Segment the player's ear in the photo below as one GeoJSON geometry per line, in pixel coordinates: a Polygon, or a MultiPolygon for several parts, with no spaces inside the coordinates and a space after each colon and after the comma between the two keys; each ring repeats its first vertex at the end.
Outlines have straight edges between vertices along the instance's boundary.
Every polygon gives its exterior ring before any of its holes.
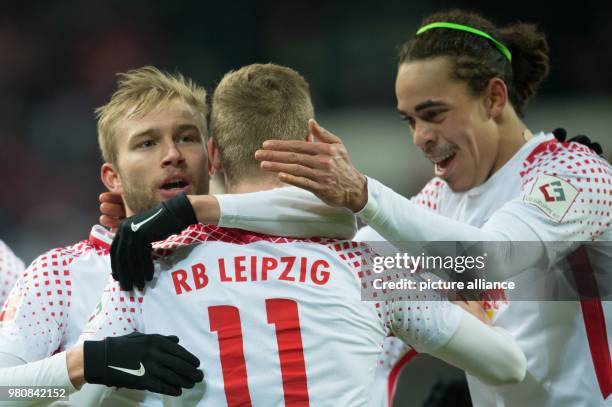
{"type": "Polygon", "coordinates": [[[101,181],[109,191],[121,194],[123,190],[120,177],[118,172],[112,164],[105,162],[101,167],[101,181]]]}
{"type": "Polygon", "coordinates": [[[495,77],[490,80],[485,91],[485,97],[486,107],[489,117],[495,119],[500,116],[508,101],[508,90],[504,81],[500,78],[495,77]]]}
{"type": "Polygon", "coordinates": [[[220,152],[218,145],[217,145],[215,137],[211,136],[207,142],[208,152],[208,160],[209,174],[212,175],[216,172],[223,172],[223,167],[221,163],[220,152]]]}
{"type": "Polygon", "coordinates": [[[306,141],[309,142],[315,142],[315,137],[314,133],[316,130],[316,126],[314,118],[310,119],[309,118],[308,125],[309,132],[306,138],[306,141]]]}

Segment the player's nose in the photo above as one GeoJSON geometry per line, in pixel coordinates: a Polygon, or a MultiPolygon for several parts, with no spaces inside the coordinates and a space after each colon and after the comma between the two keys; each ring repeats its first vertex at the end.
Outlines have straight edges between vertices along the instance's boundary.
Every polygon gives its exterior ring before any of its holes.
{"type": "Polygon", "coordinates": [[[435,130],[429,124],[417,121],[413,130],[413,143],[427,153],[427,151],[431,150],[436,144],[437,136],[435,130]]]}
{"type": "Polygon", "coordinates": [[[183,155],[180,149],[174,141],[165,144],[164,155],[162,159],[162,166],[176,166],[182,164],[185,160],[183,155]]]}

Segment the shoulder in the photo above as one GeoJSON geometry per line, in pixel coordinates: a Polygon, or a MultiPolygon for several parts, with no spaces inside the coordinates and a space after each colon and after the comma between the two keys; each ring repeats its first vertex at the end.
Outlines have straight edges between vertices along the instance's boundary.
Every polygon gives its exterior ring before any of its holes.
{"type": "MultiPolygon", "coordinates": [[[[73,286],[71,266],[74,264],[74,260],[89,253],[103,253],[105,249],[100,248],[88,241],[82,241],[72,245],[52,249],[38,256],[18,278],[0,314],[0,321],[9,322],[17,319],[18,324],[28,323],[28,330],[32,326],[29,318],[33,315],[39,318],[44,314],[45,322],[62,319],[66,316],[66,312],[71,304],[70,300],[72,295],[73,286]]],[[[57,323],[63,326],[61,322],[57,323]]]]}
{"type": "Polygon", "coordinates": [[[40,255],[34,260],[17,280],[16,286],[23,295],[25,290],[27,292],[35,292],[39,293],[44,291],[48,296],[53,292],[63,295],[63,290],[70,295],[72,283],[71,282],[72,272],[78,259],[85,258],[91,259],[93,257],[100,258],[109,254],[110,245],[104,242],[98,242],[92,240],[90,235],[90,239],[81,241],[67,246],[52,249],[40,255]]]}
{"type": "Polygon", "coordinates": [[[556,240],[565,240],[571,237],[593,239],[601,235],[609,226],[612,221],[612,168],[609,163],[588,148],[578,143],[561,143],[556,140],[549,140],[541,143],[532,151],[524,162],[521,173],[521,193],[520,200],[540,210],[533,213],[546,217],[548,224],[554,228],[556,240]],[[556,227],[562,223],[564,228],[556,227]],[[564,232],[561,239],[560,232],[564,232]]]}
{"type": "Polygon", "coordinates": [[[35,259],[28,268],[28,270],[33,271],[52,268],[69,266],[74,260],[87,255],[92,255],[103,256],[109,254],[109,247],[104,245],[100,245],[88,240],[84,240],[68,246],[52,249],[42,254],[35,259]]]}
{"type": "Polygon", "coordinates": [[[597,184],[609,190],[611,188],[612,168],[608,162],[586,146],[572,142],[566,142],[562,143],[555,139],[541,142],[534,148],[523,163],[520,175],[522,179],[522,187],[544,174],[561,178],[578,188],[597,184]]]}

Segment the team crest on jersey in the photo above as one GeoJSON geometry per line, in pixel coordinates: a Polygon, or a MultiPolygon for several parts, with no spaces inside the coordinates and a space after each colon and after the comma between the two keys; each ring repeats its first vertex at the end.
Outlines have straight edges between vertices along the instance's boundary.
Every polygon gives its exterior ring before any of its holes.
{"type": "Polygon", "coordinates": [[[564,217],[578,195],[578,190],[568,182],[554,176],[548,175],[542,175],[535,182],[530,193],[525,197],[525,201],[534,205],[544,212],[545,214],[556,222],[560,222],[564,217]]]}
{"type": "Polygon", "coordinates": [[[103,311],[110,298],[110,291],[105,290],[100,300],[92,314],[89,319],[83,331],[85,333],[93,333],[97,332],[100,328],[101,324],[104,320],[104,316],[103,311]]]}

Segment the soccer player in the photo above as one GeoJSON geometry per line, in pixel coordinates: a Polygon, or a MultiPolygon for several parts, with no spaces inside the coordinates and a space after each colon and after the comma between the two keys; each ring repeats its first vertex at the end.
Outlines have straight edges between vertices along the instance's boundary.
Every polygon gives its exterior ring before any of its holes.
{"type": "MultiPolygon", "coordinates": [[[[583,251],[571,252],[574,247],[550,242],[571,241],[611,242],[612,167],[592,150],[576,143],[560,143],[550,134],[533,134],[521,119],[526,105],[548,72],[548,46],[544,35],[532,25],[519,23],[500,28],[477,14],[460,11],[433,14],[426,18],[416,36],[401,46],[396,84],[398,110],[410,128],[414,142],[433,163],[435,176],[417,197],[409,201],[371,178],[367,178],[353,167],[341,140],[312,121],[311,130],[323,143],[268,141],[257,155],[265,169],[279,172],[280,180],[312,191],[328,204],[349,207],[383,237],[391,241],[531,241],[529,250],[489,253],[489,260],[500,267],[488,267],[488,273],[503,280],[525,270],[531,281],[559,266],[568,269],[580,263],[590,286],[597,288],[592,268],[598,260],[604,275],[603,283],[610,283],[611,250],[595,250],[588,259],[583,251]]],[[[609,405],[612,388],[612,366],[605,314],[610,312],[610,302],[588,298],[572,302],[514,301],[499,298],[486,304],[494,315],[494,323],[509,330],[520,344],[528,359],[528,374],[522,383],[501,387],[489,386],[468,375],[473,403],[478,406],[573,405],[609,405]]],[[[606,287],[600,287],[603,299],[610,294],[606,287]]]]}
{"type": "MultiPolygon", "coordinates": [[[[522,378],[522,358],[501,331],[489,327],[450,302],[391,301],[371,302],[361,301],[361,274],[370,275],[372,262],[370,249],[358,243],[329,239],[295,239],[249,233],[241,230],[198,224],[153,245],[159,257],[152,284],[145,287],[146,295],[136,292],[133,309],[126,313],[116,311],[124,296],[116,283],[107,289],[102,308],[88,328],[89,333],[104,336],[117,330],[171,332],[178,334],[184,344],[205,362],[207,384],[185,392],[179,403],[222,405],[363,405],[368,404],[378,358],[384,338],[392,332],[422,351],[448,361],[494,383],[514,382],[522,378]],[[488,341],[484,349],[476,342],[476,338],[488,341]]],[[[307,83],[298,73],[286,67],[254,64],[226,74],[213,95],[209,148],[210,162],[215,170],[223,171],[226,189],[230,194],[282,187],[274,175],[261,172],[253,153],[269,135],[306,139],[307,121],[314,115],[307,83]]],[[[159,219],[153,216],[138,215],[123,222],[114,241],[113,266],[122,269],[127,258],[121,250],[126,247],[139,248],[125,243],[141,233],[132,226],[143,224],[153,230],[159,219]]],[[[132,371],[142,362],[132,357],[121,366],[132,371]]],[[[92,345],[84,341],[85,355],[92,345]]],[[[168,202],[180,202],[178,196],[168,202]]]]}
{"type": "MultiPolygon", "coordinates": [[[[181,384],[188,385],[197,379],[195,360],[171,337],[133,335],[106,340],[104,344],[109,352],[119,359],[127,354],[161,353],[166,363],[185,364],[170,354],[175,353],[186,362],[186,378],[159,372],[159,358],[152,360],[147,372],[158,370],[158,379],[151,378],[150,373],[142,377],[138,383],[127,383],[113,371],[104,377],[95,377],[95,370],[101,367],[83,361],[83,355],[71,349],[98,301],[111,271],[108,253],[112,235],[97,224],[92,229],[88,239],[70,246],[51,250],[37,258],[20,277],[0,315],[0,385],[49,385],[64,386],[74,391],[82,384],[85,376],[90,375],[90,382],[150,389],[155,391],[176,393],[181,384]]],[[[179,75],[168,75],[150,66],[120,75],[119,86],[107,105],[99,109],[98,134],[104,161],[100,177],[109,190],[121,194],[129,214],[138,213],[180,193],[208,193],[208,164],[205,142],[207,109],[204,89],[179,75]]],[[[306,218],[313,221],[308,230],[318,233],[319,226],[329,222],[336,227],[339,235],[354,233],[354,218],[345,211],[323,209],[319,214],[306,218]]],[[[263,231],[280,228],[277,233],[298,233],[291,222],[284,225],[267,213],[263,218],[263,231]]],[[[96,404],[104,395],[82,392],[70,399],[77,404],[96,404]]],[[[248,219],[241,227],[257,229],[258,212],[242,211],[248,219]]],[[[129,392],[125,397],[143,398],[140,394],[129,392]]],[[[193,222],[189,222],[175,226],[181,228],[193,222]]],[[[168,214],[172,214],[172,207],[166,206],[168,214]]],[[[123,335],[122,330],[110,334],[123,335]]]]}
{"type": "Polygon", "coordinates": [[[8,246],[0,239],[0,305],[3,304],[8,297],[9,292],[25,268],[22,260],[18,258],[8,246]]]}
{"type": "MultiPolygon", "coordinates": [[[[205,91],[180,76],[172,77],[151,68],[146,68],[122,76],[117,91],[102,111],[98,125],[100,145],[105,161],[101,169],[102,182],[111,190],[121,192],[129,207],[139,212],[185,190],[208,193],[207,157],[203,139],[207,109],[204,101],[205,91]],[[128,142],[126,135],[144,131],[155,132],[158,143],[167,146],[141,167],[135,167],[127,154],[117,156],[118,144],[128,142]],[[178,191],[174,188],[176,182],[182,182],[178,191]]],[[[73,367],[79,358],[68,349],[74,344],[101,295],[110,273],[108,252],[113,235],[97,224],[92,229],[88,239],[67,247],[54,249],[38,257],[28,268],[16,284],[4,309],[0,323],[0,376],[2,385],[61,385],[74,390],[83,383],[77,376],[83,373],[73,367]]],[[[169,338],[151,336],[147,338],[116,338],[113,349],[116,354],[156,350],[167,356],[172,352],[180,352],[182,348],[169,338]]],[[[101,383],[120,386],[122,382],[108,375],[101,383]]],[[[169,391],[163,386],[156,382],[150,388],[162,391],[169,391]]],[[[145,148],[131,144],[131,151],[136,154],[145,148]]],[[[88,404],[95,402],[90,397],[79,401],[88,404]]]]}

